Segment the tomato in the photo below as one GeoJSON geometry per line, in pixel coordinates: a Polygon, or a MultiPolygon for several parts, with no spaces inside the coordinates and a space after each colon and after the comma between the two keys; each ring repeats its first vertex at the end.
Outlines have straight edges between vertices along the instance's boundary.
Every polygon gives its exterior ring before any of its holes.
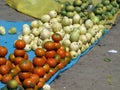
{"type": "Polygon", "coordinates": [[[48,41],[44,43],[44,48],[47,50],[54,50],[55,45],[54,42],[50,41],[48,41]]]}
{"type": "Polygon", "coordinates": [[[19,75],[18,75],[21,80],[23,80],[27,78],[30,78],[31,73],[29,72],[20,72],[19,75]]]}
{"type": "Polygon", "coordinates": [[[48,63],[50,67],[55,67],[57,64],[57,62],[55,58],[48,58],[46,62],[47,62],[47,65],[48,63]]]}
{"type": "Polygon", "coordinates": [[[45,56],[47,58],[53,58],[55,56],[56,52],[53,50],[49,51],[46,51],[45,56]]]}
{"type": "Polygon", "coordinates": [[[53,38],[54,42],[58,42],[62,40],[62,36],[60,34],[56,33],[55,32],[52,36],[52,40],[53,38]]]}
{"type": "Polygon", "coordinates": [[[53,75],[57,72],[55,68],[51,68],[49,72],[52,76],[53,75]]]}
{"type": "Polygon", "coordinates": [[[8,52],[7,48],[3,46],[0,46],[0,57],[5,57],[8,52]]]}
{"type": "Polygon", "coordinates": [[[61,59],[60,55],[56,54],[54,58],[56,59],[58,65],[58,63],[59,63],[61,59]]]}
{"type": "Polygon", "coordinates": [[[41,67],[45,64],[46,60],[47,59],[43,56],[44,57],[34,57],[33,60],[33,64],[36,66],[41,66],[41,67]]]}
{"type": "Polygon", "coordinates": [[[66,51],[63,49],[58,49],[57,52],[58,56],[59,54],[61,58],[65,58],[66,54],[66,51]]]}
{"type": "Polygon", "coordinates": [[[9,73],[10,70],[9,66],[5,65],[1,65],[0,68],[0,74],[4,75],[9,73]]]}
{"type": "Polygon", "coordinates": [[[51,67],[47,64],[46,63],[43,67],[43,69],[46,71],[44,72],[49,72],[50,68],[51,67]]]}
{"type": "Polygon", "coordinates": [[[54,49],[57,50],[61,47],[61,44],[59,42],[55,42],[54,41],[55,45],[54,49]]]}
{"type": "Polygon", "coordinates": [[[18,64],[25,59],[22,57],[15,57],[14,59],[14,63],[17,65],[18,64]]]}
{"type": "Polygon", "coordinates": [[[71,57],[71,53],[67,51],[65,53],[66,57],[72,58],[71,57]]]}
{"type": "Polygon", "coordinates": [[[11,53],[9,56],[9,60],[12,62],[14,62],[15,57],[14,53],[11,53]]]}
{"type": "Polygon", "coordinates": [[[23,40],[17,40],[15,43],[16,50],[17,49],[24,49],[26,45],[26,42],[23,40]]]}
{"type": "Polygon", "coordinates": [[[32,62],[28,60],[24,60],[19,63],[19,68],[20,66],[21,71],[27,72],[31,71],[32,67],[32,62]]]}
{"type": "Polygon", "coordinates": [[[43,67],[35,67],[33,71],[33,73],[38,75],[39,77],[43,77],[45,74],[45,69],[44,71],[43,67]]]}
{"type": "Polygon", "coordinates": [[[45,80],[42,76],[42,78],[39,78],[39,82],[44,82],[45,84],[45,80]]]}
{"type": "Polygon", "coordinates": [[[23,57],[25,54],[25,50],[23,50],[15,49],[14,51],[14,55],[17,57],[23,57]]]}
{"type": "Polygon", "coordinates": [[[0,74],[0,82],[2,79],[2,74],[0,74]]]}
{"type": "Polygon", "coordinates": [[[10,89],[16,89],[18,85],[17,81],[13,79],[9,81],[8,80],[7,87],[10,89]]]}
{"type": "Polygon", "coordinates": [[[7,61],[5,57],[0,57],[0,66],[6,64],[7,61]]]}
{"type": "Polygon", "coordinates": [[[14,78],[14,80],[16,80],[18,84],[18,85],[22,85],[22,81],[21,83],[19,76],[17,74],[14,78]]]}
{"type": "Polygon", "coordinates": [[[45,50],[42,48],[37,48],[36,50],[35,48],[35,53],[37,57],[41,57],[45,55],[45,50]]]}
{"type": "Polygon", "coordinates": [[[39,79],[39,76],[37,74],[33,74],[33,72],[30,76],[31,80],[32,78],[34,82],[37,83],[38,83],[39,79]]]}
{"type": "Polygon", "coordinates": [[[19,73],[17,69],[15,68],[14,68],[10,70],[9,74],[13,75],[11,76],[13,77],[17,75],[19,73]]]}
{"type": "Polygon", "coordinates": [[[7,60],[5,65],[9,66],[10,70],[14,67],[15,67],[13,63],[9,60],[7,60]]]}
{"type": "Polygon", "coordinates": [[[34,79],[28,78],[23,81],[23,86],[26,88],[34,88],[35,84],[36,83],[32,80],[34,79]]]}
{"type": "Polygon", "coordinates": [[[61,62],[56,66],[60,69],[62,69],[65,65],[65,63],[63,62],[61,62]]]}
{"type": "Polygon", "coordinates": [[[28,59],[28,55],[29,54],[25,53],[23,58],[26,59],[28,59]]]}
{"type": "Polygon", "coordinates": [[[39,89],[42,88],[45,83],[41,81],[40,82],[39,81],[37,85],[39,89]]]}
{"type": "Polygon", "coordinates": [[[10,74],[7,74],[3,75],[3,76],[1,81],[6,84],[8,83],[8,81],[12,80],[12,76],[10,74]]]}
{"type": "Polygon", "coordinates": [[[51,73],[46,73],[43,77],[45,81],[45,82],[49,80],[52,75],[51,73]]]}
{"type": "Polygon", "coordinates": [[[71,58],[69,57],[65,57],[64,59],[65,65],[69,63],[71,58]]]}

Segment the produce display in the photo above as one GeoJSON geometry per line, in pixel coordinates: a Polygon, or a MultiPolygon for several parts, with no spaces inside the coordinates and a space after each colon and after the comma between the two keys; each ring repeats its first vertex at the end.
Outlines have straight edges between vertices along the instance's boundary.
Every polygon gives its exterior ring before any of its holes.
{"type": "MultiPolygon", "coordinates": [[[[68,1],[64,2],[59,1],[63,6],[61,10],[59,12],[55,10],[52,10],[48,13],[44,15],[38,20],[31,21],[31,23],[29,24],[24,24],[22,27],[21,34],[17,36],[19,37],[13,42],[14,51],[10,54],[9,53],[9,57],[6,57],[6,54],[10,51],[4,46],[0,45],[0,81],[6,85],[1,89],[0,90],[36,90],[40,89],[47,90],[44,86],[47,81],[56,73],[74,60],[88,48],[92,45],[105,34],[106,29],[110,29],[110,28],[115,20],[114,20],[118,15],[120,11],[120,0],[102,0],[101,3],[97,3],[95,6],[92,1],[93,0],[74,0],[72,3],[68,1]],[[29,59],[29,54],[28,56],[29,51],[30,51],[34,52],[35,56],[30,60],[29,59]]],[[[4,36],[6,33],[5,27],[4,26],[0,26],[0,35],[4,36]]],[[[11,27],[8,32],[10,34],[15,34],[17,33],[17,29],[15,27],[11,27]]]]}

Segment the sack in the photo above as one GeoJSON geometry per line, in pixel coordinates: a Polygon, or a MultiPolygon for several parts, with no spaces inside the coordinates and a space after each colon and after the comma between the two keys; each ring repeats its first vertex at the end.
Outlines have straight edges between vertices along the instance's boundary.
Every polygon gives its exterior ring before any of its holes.
{"type": "Polygon", "coordinates": [[[6,3],[11,7],[17,10],[18,11],[33,17],[40,19],[41,16],[48,13],[49,11],[53,10],[57,10],[57,11],[61,9],[61,3],[60,5],[59,1],[62,2],[69,1],[69,2],[74,0],[6,0],[6,3]]]}

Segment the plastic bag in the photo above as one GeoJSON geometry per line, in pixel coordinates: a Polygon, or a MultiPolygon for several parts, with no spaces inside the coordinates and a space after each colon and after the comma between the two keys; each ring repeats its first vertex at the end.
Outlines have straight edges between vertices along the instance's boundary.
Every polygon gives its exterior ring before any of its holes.
{"type": "MultiPolygon", "coordinates": [[[[61,4],[57,2],[59,1],[57,0],[6,0],[6,3],[11,7],[19,11],[20,12],[21,12],[28,15],[36,18],[40,18],[42,15],[46,14],[51,10],[59,10],[61,8],[61,4]]],[[[63,1],[70,1],[68,0],[60,0],[63,1]]]]}

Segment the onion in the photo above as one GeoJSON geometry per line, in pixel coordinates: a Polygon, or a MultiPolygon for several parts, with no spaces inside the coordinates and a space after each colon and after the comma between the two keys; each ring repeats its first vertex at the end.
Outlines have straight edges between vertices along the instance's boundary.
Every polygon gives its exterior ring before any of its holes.
{"type": "Polygon", "coordinates": [[[73,59],[77,58],[78,54],[76,51],[70,51],[71,57],[73,59]]]}
{"type": "Polygon", "coordinates": [[[27,44],[31,42],[32,39],[31,38],[29,35],[23,35],[22,38],[27,44]]]}
{"type": "Polygon", "coordinates": [[[64,39],[62,42],[62,46],[63,45],[67,47],[69,47],[71,43],[72,42],[68,39],[64,39]]]}
{"type": "Polygon", "coordinates": [[[57,12],[54,10],[53,10],[49,12],[49,14],[51,18],[55,18],[57,16],[57,12]]]}
{"type": "Polygon", "coordinates": [[[31,45],[30,44],[26,44],[26,45],[24,49],[26,51],[30,51],[31,49],[31,45]]]}
{"type": "Polygon", "coordinates": [[[41,21],[44,22],[49,22],[50,20],[50,15],[46,14],[47,15],[43,15],[41,18],[41,21]]]}
{"type": "Polygon", "coordinates": [[[22,30],[22,34],[25,35],[29,35],[31,32],[30,27],[24,26],[22,30]]]}
{"type": "Polygon", "coordinates": [[[71,33],[72,29],[70,26],[66,26],[62,29],[66,32],[64,33],[71,33]]]}
{"type": "Polygon", "coordinates": [[[35,20],[31,22],[31,27],[34,28],[38,28],[39,26],[39,22],[36,20],[35,20]]]}
{"type": "Polygon", "coordinates": [[[64,16],[62,20],[62,24],[63,26],[67,26],[71,25],[72,20],[65,16],[64,16]]]}
{"type": "Polygon", "coordinates": [[[32,34],[35,34],[33,35],[38,36],[40,33],[38,29],[39,28],[33,28],[32,30],[32,34]]]}
{"type": "Polygon", "coordinates": [[[84,24],[82,24],[79,29],[80,29],[80,34],[82,35],[86,34],[87,30],[84,24]]]}
{"type": "Polygon", "coordinates": [[[90,28],[94,25],[93,24],[92,20],[88,19],[85,21],[85,24],[86,28],[90,28]]]}
{"type": "Polygon", "coordinates": [[[4,27],[5,26],[0,26],[0,33],[1,35],[5,35],[6,31],[4,27]]]}
{"type": "Polygon", "coordinates": [[[51,90],[51,89],[50,85],[46,84],[45,84],[42,89],[45,90],[51,90]]]}
{"type": "Polygon", "coordinates": [[[90,33],[86,33],[86,37],[88,42],[91,40],[92,36],[90,33]]]}
{"type": "Polygon", "coordinates": [[[62,28],[62,27],[61,23],[54,23],[53,25],[52,23],[52,27],[51,25],[53,32],[59,32],[62,28]]]}
{"type": "Polygon", "coordinates": [[[48,29],[44,28],[41,32],[40,34],[40,38],[44,40],[50,38],[50,31],[48,29]]]}
{"type": "Polygon", "coordinates": [[[77,50],[79,49],[79,43],[77,42],[72,42],[70,46],[70,50],[78,51],[77,50]]]}
{"type": "Polygon", "coordinates": [[[87,39],[86,35],[80,35],[79,40],[81,40],[83,44],[86,44],[87,43],[87,39]]]}
{"type": "Polygon", "coordinates": [[[80,15],[79,14],[75,14],[73,17],[73,22],[74,24],[78,24],[80,21],[80,15]]]}

